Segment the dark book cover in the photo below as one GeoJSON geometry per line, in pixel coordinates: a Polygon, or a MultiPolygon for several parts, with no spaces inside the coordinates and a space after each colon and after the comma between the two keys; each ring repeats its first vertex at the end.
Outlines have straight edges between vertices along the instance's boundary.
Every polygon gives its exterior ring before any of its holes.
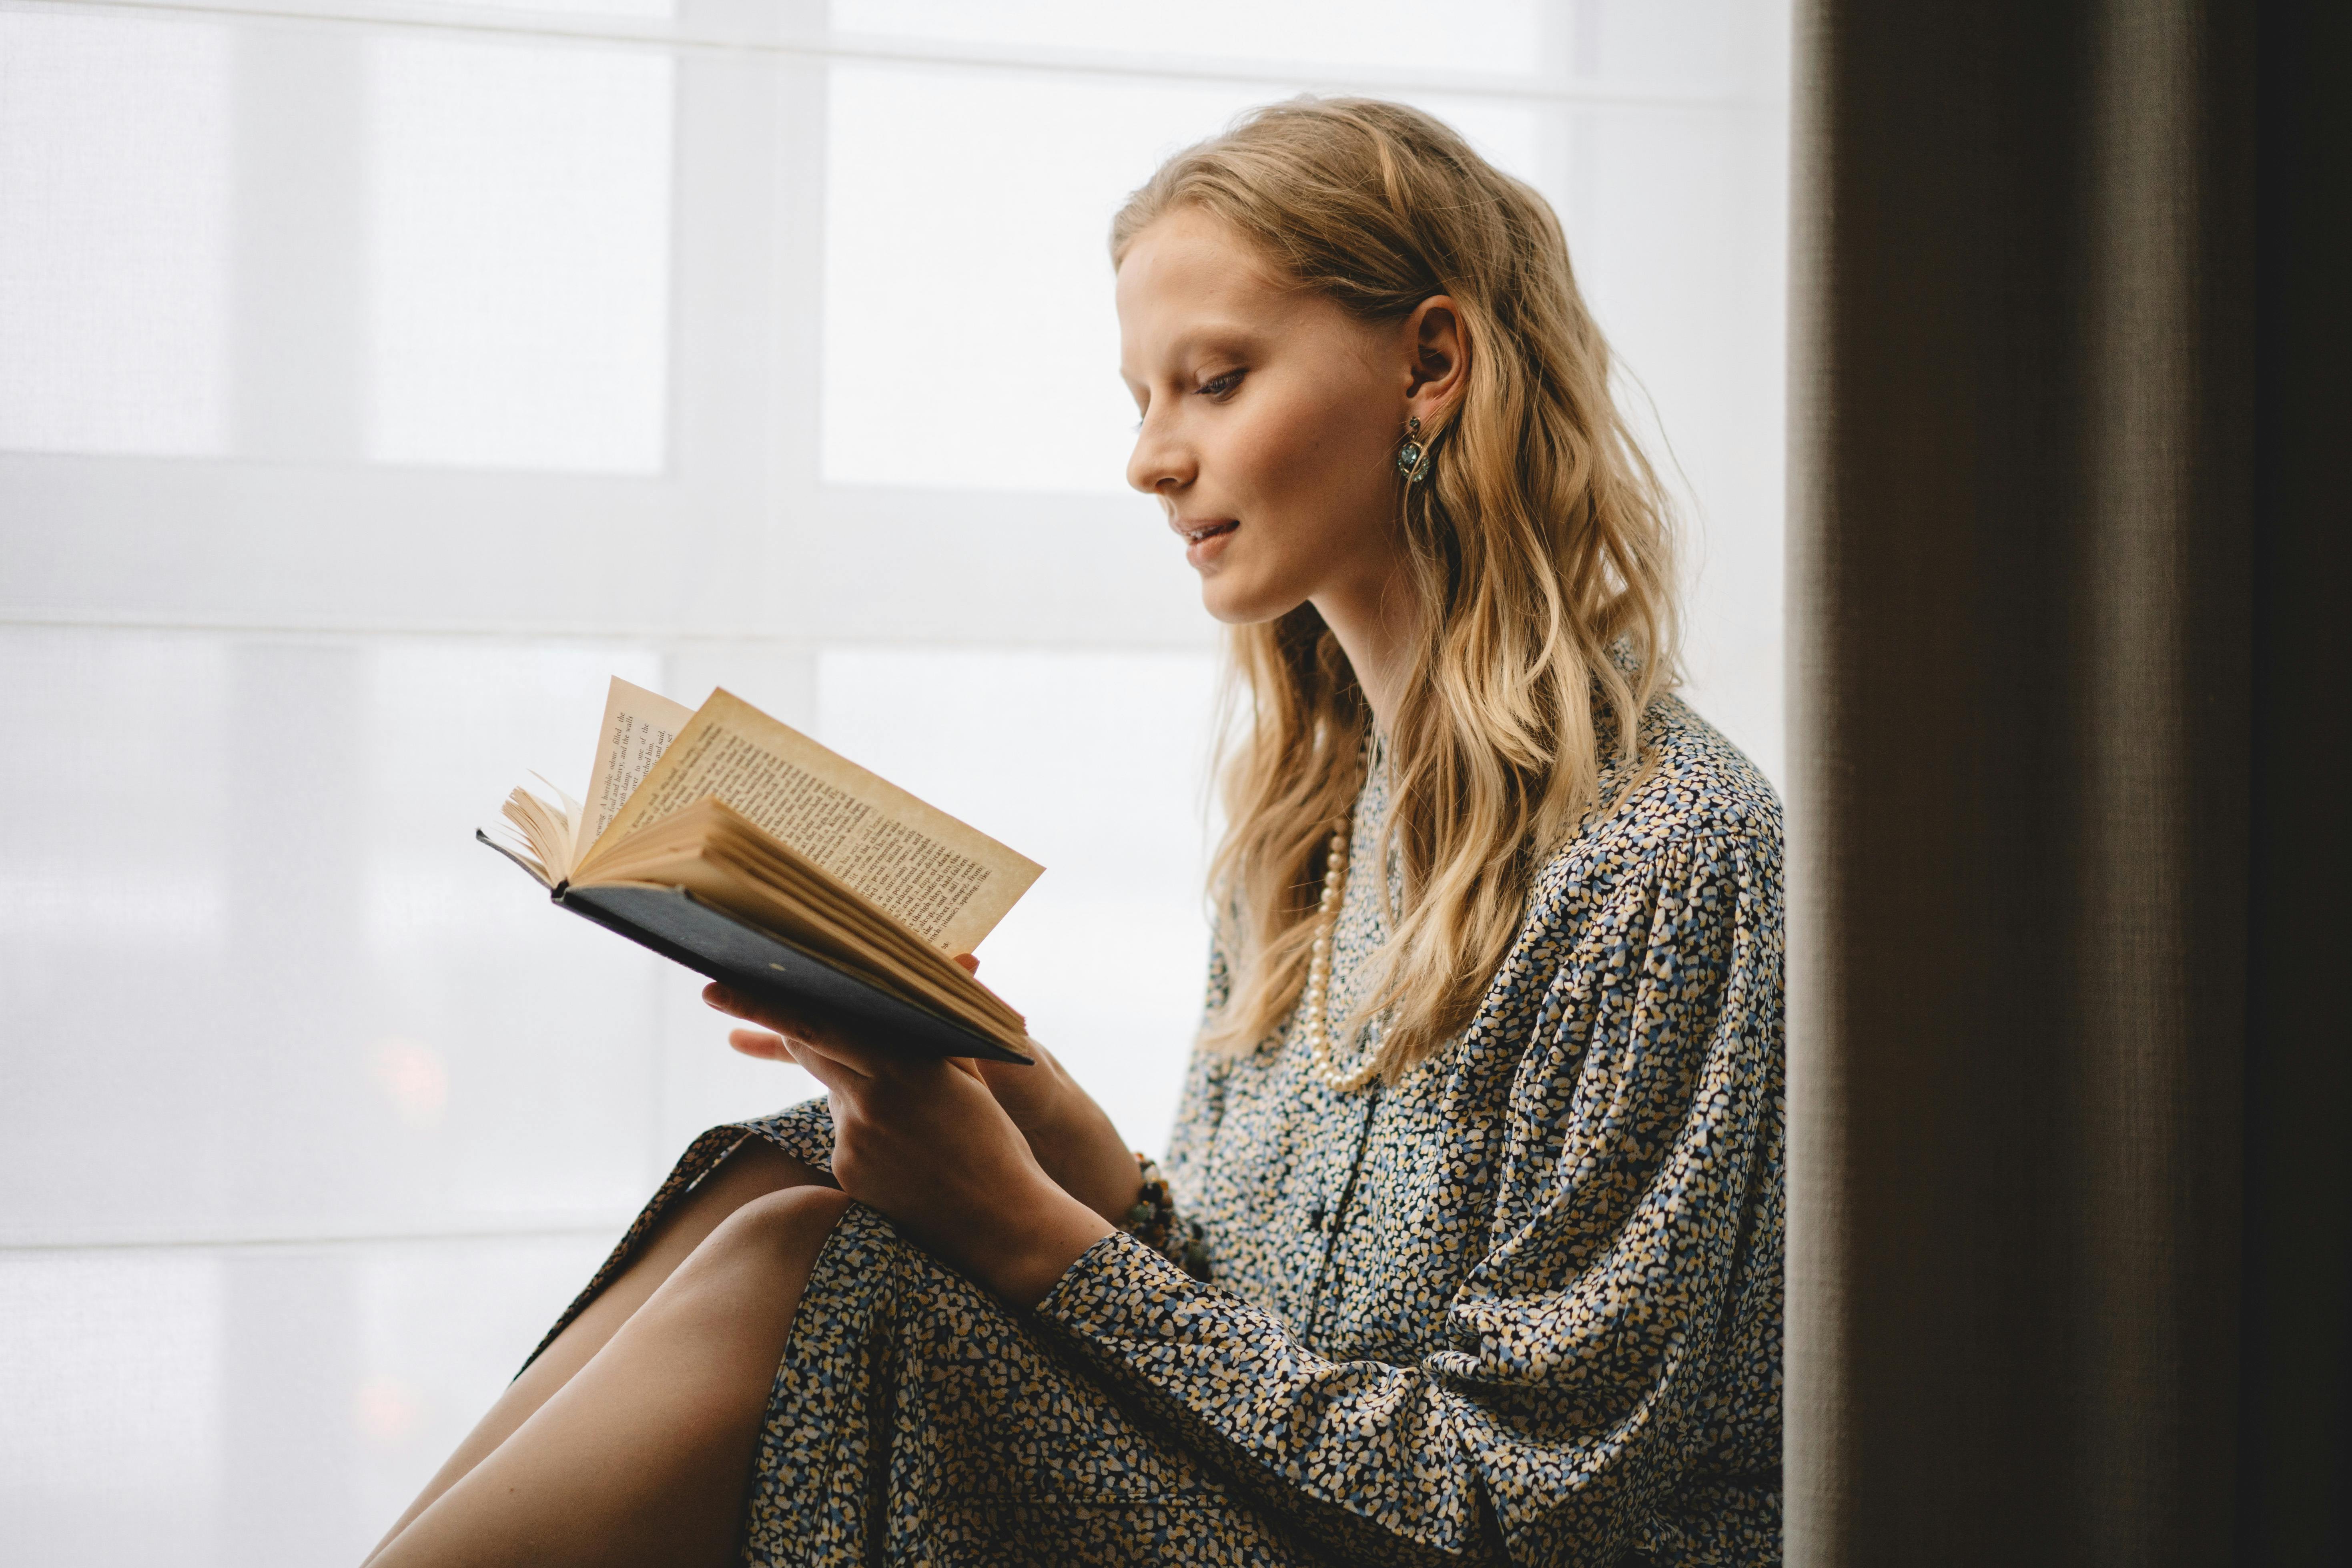
{"type": "MultiPolygon", "coordinates": [[[[749,997],[765,999],[839,1026],[863,1043],[921,1057],[969,1057],[1026,1064],[1033,1060],[966,1026],[880,988],[858,974],[697,899],[684,889],[623,886],[582,889],[566,885],[551,895],[555,903],[749,997]]],[[[521,865],[520,858],[478,831],[480,841],[521,865]]]]}

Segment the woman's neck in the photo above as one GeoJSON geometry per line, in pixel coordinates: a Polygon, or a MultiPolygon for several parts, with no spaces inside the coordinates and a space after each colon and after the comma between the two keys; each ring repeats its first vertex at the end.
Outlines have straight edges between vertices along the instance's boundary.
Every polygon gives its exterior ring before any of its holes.
{"type": "Polygon", "coordinates": [[[1377,731],[1388,733],[1410,677],[1417,648],[1418,615],[1401,563],[1376,582],[1352,592],[1337,590],[1315,595],[1312,602],[1346,655],[1370,709],[1377,731]]]}

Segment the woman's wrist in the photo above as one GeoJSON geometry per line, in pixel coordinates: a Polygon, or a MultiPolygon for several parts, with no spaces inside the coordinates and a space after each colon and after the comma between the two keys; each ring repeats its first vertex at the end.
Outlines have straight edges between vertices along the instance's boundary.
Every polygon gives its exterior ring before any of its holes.
{"type": "Polygon", "coordinates": [[[1040,1131],[1035,1140],[1041,1146],[1041,1162],[1054,1180],[1069,1194],[1105,1219],[1116,1225],[1135,1204],[1140,1182],[1136,1159],[1105,1113],[1090,1099],[1081,1098],[1073,1108],[1073,1114],[1055,1126],[1040,1131]],[[1051,1150],[1052,1159],[1044,1158],[1045,1150],[1051,1150]]]}
{"type": "Polygon", "coordinates": [[[1034,1206],[1026,1205],[1025,1220],[992,1249],[982,1277],[993,1292],[1012,1305],[1026,1310],[1044,1300],[1082,1255],[1104,1237],[1116,1233],[1113,1224],[1057,1185],[1051,1185],[1034,1206]]]}

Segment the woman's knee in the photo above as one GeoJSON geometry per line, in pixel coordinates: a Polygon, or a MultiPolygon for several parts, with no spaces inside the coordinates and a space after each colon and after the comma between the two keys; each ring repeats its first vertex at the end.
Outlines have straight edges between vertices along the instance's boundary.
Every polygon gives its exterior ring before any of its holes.
{"type": "Polygon", "coordinates": [[[769,1192],[740,1204],[695,1248],[695,1260],[715,1267],[796,1265],[803,1276],[852,1199],[835,1188],[796,1186],[769,1192]]]}
{"type": "Polygon", "coordinates": [[[775,1348],[764,1342],[787,1331],[819,1252],[850,1200],[834,1188],[795,1187],[762,1194],[740,1205],[705,1237],[655,1295],[645,1310],[656,1321],[698,1324],[695,1334],[761,1340],[762,1356],[775,1348]]]}
{"type": "Polygon", "coordinates": [[[664,1231],[677,1233],[683,1251],[689,1251],[729,1216],[749,1203],[799,1186],[830,1187],[834,1184],[824,1173],[813,1170],[762,1138],[746,1137],[722,1157],[714,1168],[677,1204],[664,1224],[664,1231]]]}

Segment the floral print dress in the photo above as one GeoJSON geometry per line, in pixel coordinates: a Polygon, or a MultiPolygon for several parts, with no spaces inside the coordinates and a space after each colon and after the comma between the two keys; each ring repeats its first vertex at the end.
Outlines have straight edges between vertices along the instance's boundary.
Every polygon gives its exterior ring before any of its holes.
{"type": "MultiPolygon", "coordinates": [[[[1779,1562],[1784,1110],[1780,816],[1771,788],[1728,742],[1671,697],[1644,716],[1640,765],[1612,764],[1600,812],[1535,875],[1517,941],[1465,1034],[1393,1086],[1338,1095],[1311,1075],[1295,1024],[1249,1056],[1195,1054],[1163,1169],[1206,1239],[1212,1279],[1198,1281],[1126,1235],[1095,1244],[1034,1310],[1018,1312],[903,1239],[879,1214],[853,1204],[817,1258],[773,1384],[745,1530],[747,1563],[1455,1563],[1746,1564],[1779,1562]]],[[[831,1125],[821,1100],[699,1138],[570,1313],[593,1297],[663,1209],[750,1135],[824,1167],[831,1125]]],[[[1332,1016],[1341,1017],[1384,927],[1374,865],[1386,784],[1377,768],[1360,796],[1334,956],[1332,1016]]],[[[1224,966],[1213,958],[1211,1005],[1222,999],[1224,966]]]]}

